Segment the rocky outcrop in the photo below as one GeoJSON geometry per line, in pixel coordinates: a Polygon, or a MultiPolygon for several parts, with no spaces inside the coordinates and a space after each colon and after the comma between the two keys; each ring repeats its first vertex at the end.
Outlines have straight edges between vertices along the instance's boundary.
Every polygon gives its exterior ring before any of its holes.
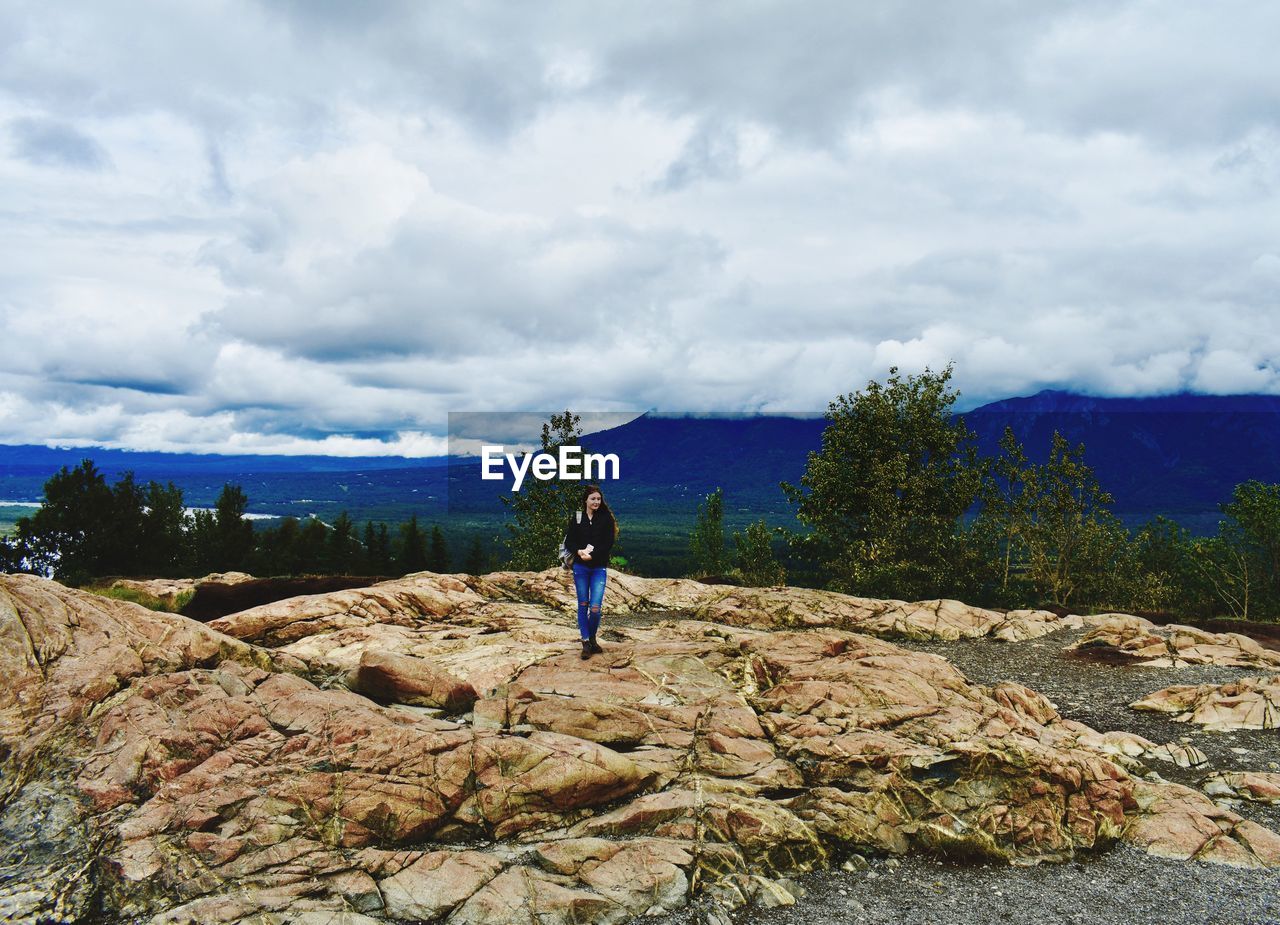
{"type": "Polygon", "coordinates": [[[1149,667],[1177,667],[1187,665],[1213,665],[1235,667],[1280,667],[1280,651],[1265,648],[1256,641],[1239,633],[1212,633],[1192,627],[1178,625],[1158,626],[1144,619],[1126,614],[1106,614],[1084,618],[1084,622],[1092,626],[1070,649],[1082,652],[1108,653],[1131,659],[1136,663],[1149,667]]]}
{"type": "Polygon", "coordinates": [[[1198,860],[1244,867],[1272,867],[1280,863],[1280,835],[1215,804],[1205,795],[1185,786],[1167,783],[1156,784],[1140,781],[1135,784],[1134,794],[1138,802],[1138,810],[1127,829],[1126,840],[1151,854],[1176,860],[1198,860]]]}
{"type": "Polygon", "coordinates": [[[248,666],[278,672],[303,669],[300,662],[220,634],[185,618],[66,588],[51,581],[23,575],[0,576],[0,710],[0,829],[5,847],[0,875],[0,912],[18,922],[26,915],[48,921],[76,921],[85,913],[96,889],[91,873],[109,836],[73,779],[75,763],[93,748],[91,736],[106,705],[117,698],[131,698],[134,685],[200,665],[248,666]]]}
{"type": "Polygon", "coordinates": [[[454,676],[447,671],[439,669],[428,659],[399,655],[374,649],[364,649],[359,665],[349,680],[351,689],[378,700],[438,708],[447,713],[456,714],[469,710],[477,698],[476,692],[469,683],[454,676]]]}
{"type": "MultiPolygon", "coordinates": [[[[608,610],[616,614],[670,614],[733,626],[773,629],[838,628],[886,638],[952,640],[987,636],[1009,642],[1039,637],[1060,629],[1081,627],[1083,618],[1075,615],[1060,617],[1049,611],[1019,610],[1005,613],[983,609],[952,600],[909,602],[860,598],[833,592],[799,588],[751,588],[705,584],[689,579],[652,579],[618,573],[610,577],[608,610]]],[[[300,620],[338,618],[352,605],[383,611],[405,608],[439,616],[487,613],[495,617],[521,614],[520,605],[564,611],[575,604],[574,586],[564,571],[555,569],[539,573],[500,572],[477,578],[466,576],[430,576],[430,589],[415,575],[348,592],[293,599],[231,615],[222,626],[245,638],[268,640],[288,624],[300,620]]]]}
{"type": "Polygon", "coordinates": [[[231,572],[209,574],[201,578],[158,579],[115,579],[110,586],[113,589],[133,591],[161,601],[169,605],[176,605],[179,599],[205,584],[233,585],[255,580],[253,576],[243,572],[233,571],[231,572]]]}
{"type": "Polygon", "coordinates": [[[1188,685],[1172,686],[1153,693],[1131,705],[1133,709],[1174,714],[1176,721],[1196,723],[1212,731],[1240,729],[1272,729],[1280,727],[1280,674],[1275,676],[1241,678],[1223,685],[1188,685]]]}
{"type": "Polygon", "coordinates": [[[153,922],[321,921],[340,912],[344,921],[615,922],[676,908],[698,893],[729,902],[790,903],[783,877],[827,864],[848,851],[926,851],[1026,863],[1059,860],[1121,838],[1163,855],[1237,864],[1280,864],[1278,839],[1193,791],[1135,777],[1154,743],[1065,720],[1043,696],[1018,684],[974,685],[942,657],[909,651],[842,624],[857,622],[885,634],[991,634],[1000,627],[1052,625],[1052,620],[990,613],[946,602],[907,606],[791,589],[738,589],[618,577],[619,597],[633,621],[606,621],[605,654],[581,661],[565,575],[550,572],[473,577],[424,574],[365,588],[275,602],[204,625],[20,576],[0,576],[0,630],[13,690],[0,693],[5,790],[0,825],[5,833],[46,829],[67,851],[6,855],[0,913],[76,922],[94,896],[110,916],[153,922]]]}
{"type": "Polygon", "coordinates": [[[1280,773],[1268,772],[1244,771],[1246,772],[1215,772],[1207,777],[1201,784],[1201,789],[1211,797],[1235,799],[1271,804],[1280,803],[1280,773]]]}

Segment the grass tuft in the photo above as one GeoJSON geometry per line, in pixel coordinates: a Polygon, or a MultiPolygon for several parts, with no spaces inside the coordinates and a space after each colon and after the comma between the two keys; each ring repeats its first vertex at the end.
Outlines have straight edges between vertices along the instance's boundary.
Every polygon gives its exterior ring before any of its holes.
{"type": "Polygon", "coordinates": [[[183,591],[171,598],[159,598],[131,588],[108,586],[87,586],[83,590],[108,598],[135,603],[155,611],[179,613],[194,595],[194,589],[183,591]]]}

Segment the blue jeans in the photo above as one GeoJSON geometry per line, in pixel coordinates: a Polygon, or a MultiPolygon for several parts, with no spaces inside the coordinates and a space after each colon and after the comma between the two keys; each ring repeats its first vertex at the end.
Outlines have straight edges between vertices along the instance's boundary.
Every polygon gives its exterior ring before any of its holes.
{"type": "Polygon", "coordinates": [[[607,577],[607,568],[590,566],[576,561],[572,569],[575,583],[578,603],[577,619],[582,640],[595,638],[600,624],[602,603],[607,577]]]}

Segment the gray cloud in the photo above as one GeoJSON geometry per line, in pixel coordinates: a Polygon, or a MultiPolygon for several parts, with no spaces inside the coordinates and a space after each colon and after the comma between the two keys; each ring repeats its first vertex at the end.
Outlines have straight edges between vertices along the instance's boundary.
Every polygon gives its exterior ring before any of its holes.
{"type": "Polygon", "coordinates": [[[732,127],[703,123],[688,139],[680,156],[669,164],[663,177],[656,185],[657,190],[669,192],[678,191],[702,180],[731,180],[740,175],[741,169],[738,134],[732,127]]]}
{"type": "Polygon", "coordinates": [[[488,139],[502,139],[565,100],[635,98],[666,112],[763,123],[798,141],[833,145],[896,94],[924,105],[1004,112],[1047,130],[1085,135],[1107,131],[1139,134],[1167,144],[1216,144],[1240,138],[1252,128],[1278,124],[1277,95],[1271,75],[1271,40],[1280,25],[1280,8],[1258,0],[1239,0],[1225,5],[1154,8],[1141,3],[1010,4],[999,0],[954,4],[716,2],[647,4],[564,2],[551,7],[494,3],[456,5],[244,2],[235,14],[193,7],[166,8],[161,28],[140,32],[128,24],[148,15],[149,6],[140,2],[79,11],[76,20],[41,17],[36,4],[14,4],[0,22],[8,36],[0,79],[27,97],[67,111],[119,112],[160,105],[222,130],[268,114],[301,130],[343,102],[448,113],[488,139]]]}
{"type": "Polygon", "coordinates": [[[234,194],[227,174],[225,162],[219,147],[213,139],[208,139],[207,144],[208,174],[208,195],[216,201],[225,203],[231,201],[234,194]]]}
{"type": "Polygon", "coordinates": [[[89,136],[69,124],[50,119],[34,118],[20,118],[10,122],[8,127],[13,149],[16,156],[33,164],[70,167],[91,170],[99,170],[108,164],[108,157],[104,149],[89,136]]]}

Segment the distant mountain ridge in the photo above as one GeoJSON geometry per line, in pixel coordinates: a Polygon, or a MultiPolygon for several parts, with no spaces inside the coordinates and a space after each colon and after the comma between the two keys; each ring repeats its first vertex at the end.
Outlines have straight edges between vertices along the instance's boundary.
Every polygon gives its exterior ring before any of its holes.
{"type": "Polygon", "coordinates": [[[1102,486],[1114,496],[1116,512],[1132,525],[1163,513],[1198,531],[1211,531],[1218,521],[1219,505],[1229,500],[1234,486],[1250,479],[1280,483],[1280,396],[1260,395],[1207,396],[1186,394],[1145,398],[1102,398],[1048,390],[1026,398],[1003,400],[976,408],[963,416],[978,435],[980,450],[994,456],[1005,428],[1010,427],[1033,459],[1045,459],[1055,430],[1073,444],[1085,444],[1085,462],[1093,467],[1102,486]]]}
{"type": "MultiPolygon", "coordinates": [[[[999,400],[962,413],[984,453],[994,455],[1006,426],[1012,428],[1032,459],[1045,459],[1055,430],[1086,447],[1086,459],[1115,498],[1116,511],[1132,525],[1164,513],[1197,530],[1211,531],[1235,484],[1250,479],[1280,483],[1280,395],[1207,396],[1186,394],[1144,398],[1106,398],[1046,389],[1036,395],[999,400]]],[[[218,456],[0,445],[0,500],[36,500],[43,482],[59,468],[89,456],[111,480],[131,469],[139,480],[175,481],[193,505],[209,504],[226,481],[243,484],[254,511],[329,517],[346,508],[357,518],[404,520],[412,513],[435,520],[453,514],[500,516],[502,484],[480,480],[476,458],[218,456]]],[[[678,518],[691,513],[700,499],[719,486],[725,490],[727,520],[741,522],[761,516],[782,523],[791,515],[778,483],[800,479],[809,452],[820,448],[823,417],[711,415],[682,417],[648,413],[616,428],[588,435],[584,442],[592,451],[616,453],[622,461],[622,478],[608,493],[634,512],[651,511],[678,518]]]]}
{"type": "Polygon", "coordinates": [[[7,466],[50,466],[75,465],[85,458],[90,458],[104,471],[132,471],[140,477],[150,472],[221,471],[358,471],[364,469],[413,468],[444,463],[444,457],[412,458],[393,456],[351,457],[312,455],[203,454],[126,450],[95,446],[73,447],[49,447],[41,445],[0,445],[0,464],[7,466]]]}
{"type": "Polygon", "coordinates": [[[1251,394],[1237,395],[1208,395],[1181,393],[1159,396],[1131,397],[1097,397],[1057,390],[1043,390],[1031,396],[1004,399],[982,405],[963,414],[1010,412],[1029,413],[1081,413],[1098,412],[1121,413],[1225,413],[1248,412],[1280,413],[1280,396],[1251,394]]]}

